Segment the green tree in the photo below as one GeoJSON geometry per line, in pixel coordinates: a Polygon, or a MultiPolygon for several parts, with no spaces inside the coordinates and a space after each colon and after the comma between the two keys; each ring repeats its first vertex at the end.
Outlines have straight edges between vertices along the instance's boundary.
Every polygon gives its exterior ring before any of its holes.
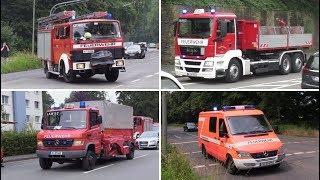
{"type": "Polygon", "coordinates": [[[51,96],[47,91],[42,91],[42,96],[43,108],[43,112],[45,112],[54,104],[54,100],[51,96]]]}
{"type": "Polygon", "coordinates": [[[102,100],[106,100],[106,92],[102,91],[73,91],[70,93],[70,97],[69,97],[65,99],[65,103],[73,102],[86,101],[102,100]]]}
{"type": "Polygon", "coordinates": [[[154,119],[154,121],[158,122],[159,118],[158,116],[159,112],[159,95],[157,91],[119,91],[115,93],[118,95],[117,100],[119,104],[123,104],[125,105],[132,106],[134,110],[134,115],[141,116],[146,116],[150,117],[154,119]]]}

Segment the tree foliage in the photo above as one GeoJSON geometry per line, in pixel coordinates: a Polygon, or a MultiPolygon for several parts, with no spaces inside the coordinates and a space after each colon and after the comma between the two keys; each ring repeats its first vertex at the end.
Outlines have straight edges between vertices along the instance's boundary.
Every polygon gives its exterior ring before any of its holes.
{"type": "Polygon", "coordinates": [[[51,95],[46,92],[48,91],[42,91],[42,96],[43,108],[43,112],[45,112],[54,104],[54,100],[51,96],[51,95]]]}
{"type": "Polygon", "coordinates": [[[255,105],[265,113],[268,119],[275,123],[292,124],[297,124],[319,129],[319,100],[316,92],[173,92],[167,94],[168,112],[167,116],[169,123],[179,122],[181,123],[190,121],[197,122],[198,114],[202,111],[208,111],[212,110],[214,106],[232,105],[251,104],[255,105]]]}
{"type": "MultiPolygon", "coordinates": [[[[122,0],[113,1],[111,0],[91,0],[88,2],[59,8],[55,11],[58,12],[65,10],[75,10],[78,16],[80,15],[96,11],[107,11],[112,13],[113,17],[121,22],[123,32],[124,32],[126,41],[135,41],[158,42],[158,0],[134,0],[136,1],[122,0]]],[[[32,25],[32,19],[33,0],[1,0],[1,39],[2,41],[6,40],[18,50],[31,49],[32,25]],[[8,39],[11,35],[4,36],[2,32],[4,29],[7,35],[10,31],[13,35],[17,34],[17,39],[22,39],[20,41],[8,39]],[[5,29],[2,28],[4,22],[5,29]],[[12,29],[8,29],[9,26],[12,29]]],[[[43,17],[48,16],[51,8],[56,4],[61,2],[65,2],[65,0],[36,0],[36,19],[43,17]]]]}
{"type": "Polygon", "coordinates": [[[134,110],[134,115],[141,116],[146,116],[150,117],[154,119],[154,121],[158,122],[159,116],[158,118],[159,110],[159,105],[158,100],[159,102],[159,96],[157,91],[120,91],[115,93],[118,95],[117,99],[119,104],[123,104],[125,105],[132,106],[134,110]]]}
{"type": "Polygon", "coordinates": [[[104,100],[106,100],[106,92],[102,91],[73,91],[70,93],[70,97],[69,97],[65,99],[65,103],[75,102],[84,101],[104,100]]]}

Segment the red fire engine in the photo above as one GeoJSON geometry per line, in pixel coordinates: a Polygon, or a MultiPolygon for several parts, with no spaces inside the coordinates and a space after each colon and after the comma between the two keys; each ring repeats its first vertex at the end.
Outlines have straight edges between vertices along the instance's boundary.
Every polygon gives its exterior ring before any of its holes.
{"type": "Polygon", "coordinates": [[[179,76],[187,76],[191,79],[197,79],[201,78],[212,79],[224,76],[227,82],[236,82],[244,75],[254,74],[277,70],[282,74],[287,74],[291,72],[300,72],[305,59],[305,55],[302,49],[312,46],[312,34],[305,34],[303,27],[299,26],[293,27],[286,26],[286,23],[281,23],[281,26],[277,27],[261,26],[260,21],[248,20],[239,20],[234,13],[226,13],[216,12],[213,8],[209,13],[202,9],[197,9],[192,13],[188,13],[184,9],[175,27],[175,73],[179,76]]]}
{"type": "Polygon", "coordinates": [[[75,11],[64,11],[62,12],[38,19],[37,46],[37,53],[39,58],[43,60],[43,67],[47,78],[52,78],[55,76],[62,76],[66,82],[73,82],[78,74],[83,78],[89,78],[96,74],[105,74],[106,79],[111,82],[117,81],[119,74],[119,70],[125,71],[123,40],[123,35],[120,26],[120,22],[112,19],[112,15],[107,12],[96,12],[77,17],[75,11]]]}
{"type": "Polygon", "coordinates": [[[134,139],[138,138],[143,132],[148,131],[153,131],[153,119],[149,117],[139,116],[134,116],[134,139]]]}

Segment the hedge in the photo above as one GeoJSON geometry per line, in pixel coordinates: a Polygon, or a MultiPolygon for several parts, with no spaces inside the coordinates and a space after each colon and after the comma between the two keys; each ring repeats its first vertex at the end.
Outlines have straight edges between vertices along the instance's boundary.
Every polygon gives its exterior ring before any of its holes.
{"type": "Polygon", "coordinates": [[[4,131],[6,132],[1,132],[1,147],[3,148],[5,156],[21,155],[26,154],[30,154],[35,153],[36,149],[36,136],[37,132],[33,131],[25,131],[21,132],[9,131],[4,131]]]}

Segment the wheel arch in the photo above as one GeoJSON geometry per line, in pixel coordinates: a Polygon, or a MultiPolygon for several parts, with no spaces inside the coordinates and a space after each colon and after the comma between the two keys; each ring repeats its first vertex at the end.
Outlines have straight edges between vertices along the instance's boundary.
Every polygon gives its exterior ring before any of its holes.
{"type": "Polygon", "coordinates": [[[67,54],[63,53],[64,54],[61,54],[59,62],[59,72],[61,68],[61,64],[64,63],[65,69],[65,73],[68,73],[71,68],[70,67],[70,58],[67,54]]]}

